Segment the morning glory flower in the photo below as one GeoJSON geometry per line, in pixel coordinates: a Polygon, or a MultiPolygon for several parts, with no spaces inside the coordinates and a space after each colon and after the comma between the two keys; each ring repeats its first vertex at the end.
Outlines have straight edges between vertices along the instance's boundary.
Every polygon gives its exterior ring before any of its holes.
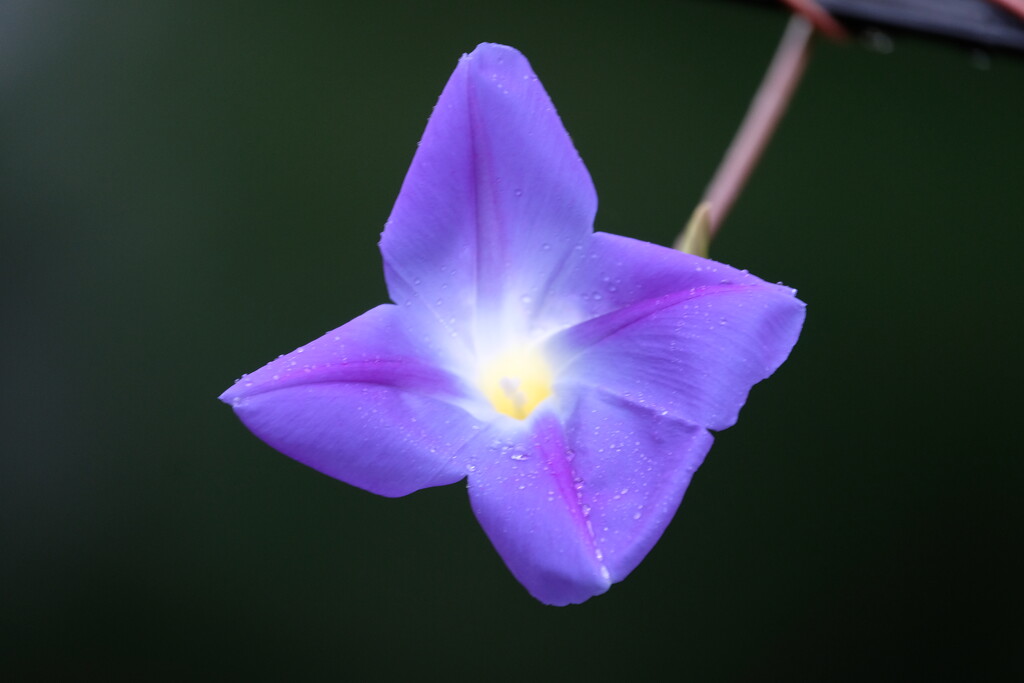
{"type": "Polygon", "coordinates": [[[597,201],[591,179],[540,82],[519,51],[485,43],[461,59],[435,107],[380,242],[390,303],[384,304],[242,378],[222,395],[249,429],[273,448],[330,476],[381,495],[394,496],[466,479],[473,511],[510,570],[534,597],[548,604],[580,603],[626,577],[652,548],[672,518],[691,479],[712,444],[711,432],[733,425],[752,385],[770,375],[787,357],[801,330],[805,309],[792,290],[716,262],[624,237],[592,231],[597,201]]]}

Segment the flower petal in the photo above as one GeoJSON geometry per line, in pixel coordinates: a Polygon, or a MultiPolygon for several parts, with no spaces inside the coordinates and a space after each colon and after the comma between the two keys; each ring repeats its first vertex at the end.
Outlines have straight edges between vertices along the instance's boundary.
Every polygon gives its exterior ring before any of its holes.
{"type": "Polygon", "coordinates": [[[563,425],[550,408],[520,432],[501,434],[496,430],[480,437],[491,441],[474,454],[469,490],[474,511],[501,556],[517,579],[539,600],[554,605],[578,603],[600,593],[630,573],[654,545],[674,515],[694,471],[700,465],[713,440],[705,429],[663,416],[635,404],[604,393],[583,389],[563,394],[559,401],[569,414],[563,425]]]}
{"type": "Polygon", "coordinates": [[[539,307],[539,323],[551,327],[564,327],[626,307],[641,301],[699,287],[728,284],[764,284],[761,279],[727,265],[658,245],[618,235],[598,232],[585,241],[581,248],[573,251],[539,307]]]}
{"type": "Polygon", "coordinates": [[[452,331],[488,336],[520,333],[502,326],[524,324],[530,299],[545,291],[572,249],[591,232],[597,199],[590,177],[543,88],[523,55],[512,48],[484,43],[460,61],[436,105],[381,240],[389,291],[396,304],[407,302],[452,331]],[[467,320],[469,328],[458,327],[467,320]]]}
{"type": "Polygon", "coordinates": [[[611,583],[610,575],[602,563],[577,494],[574,471],[561,425],[552,413],[545,411],[519,430],[502,432],[498,427],[481,436],[477,443],[485,444],[475,450],[469,481],[470,500],[475,514],[498,552],[517,579],[538,600],[553,605],[579,603],[606,591],[611,583]]]}
{"type": "Polygon", "coordinates": [[[653,547],[675,514],[693,474],[703,461],[714,440],[706,429],[670,417],[607,393],[584,389],[575,393],[576,404],[565,426],[567,438],[572,452],[579,497],[596,545],[613,582],[621,581],[634,569],[653,547]]]}
{"type": "Polygon", "coordinates": [[[455,376],[437,367],[422,348],[430,345],[415,342],[400,323],[397,308],[385,304],[243,378],[221,396],[253,433],[277,450],[332,477],[382,495],[401,496],[424,487],[453,483],[466,475],[465,465],[454,456],[481,426],[457,404],[470,400],[468,391],[455,376]]]}
{"type": "Polygon", "coordinates": [[[558,366],[559,382],[565,387],[585,386],[612,393],[676,418],[717,430],[733,425],[752,385],[769,376],[786,359],[800,332],[805,313],[804,304],[793,296],[793,290],[782,286],[747,282],[740,284],[706,285],[644,300],[569,328],[548,341],[547,351],[558,366]]]}

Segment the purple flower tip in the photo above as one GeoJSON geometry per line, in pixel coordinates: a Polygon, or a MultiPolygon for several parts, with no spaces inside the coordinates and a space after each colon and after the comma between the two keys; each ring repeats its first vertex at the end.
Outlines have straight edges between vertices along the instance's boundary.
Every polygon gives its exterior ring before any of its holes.
{"type": "Polygon", "coordinates": [[[582,602],[626,577],[653,546],[671,520],[694,473],[712,444],[711,432],[733,425],[752,385],[773,373],[794,346],[804,320],[804,306],[789,289],[715,262],[624,237],[592,231],[597,199],[590,177],[543,88],[522,54],[509,47],[484,43],[460,60],[431,117],[380,242],[391,303],[382,305],[239,380],[221,396],[255,434],[276,449],[328,475],[384,496],[397,496],[467,478],[472,509],[511,571],[535,598],[554,606],[582,602]]]}

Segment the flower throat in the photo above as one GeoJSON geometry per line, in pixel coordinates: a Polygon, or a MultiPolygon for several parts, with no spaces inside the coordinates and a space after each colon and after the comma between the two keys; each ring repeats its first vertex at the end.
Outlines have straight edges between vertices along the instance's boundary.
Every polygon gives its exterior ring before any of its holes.
{"type": "Polygon", "coordinates": [[[485,364],[480,375],[480,387],[496,411],[522,421],[546,398],[551,395],[552,373],[545,359],[539,351],[531,349],[516,349],[498,355],[485,364]]]}

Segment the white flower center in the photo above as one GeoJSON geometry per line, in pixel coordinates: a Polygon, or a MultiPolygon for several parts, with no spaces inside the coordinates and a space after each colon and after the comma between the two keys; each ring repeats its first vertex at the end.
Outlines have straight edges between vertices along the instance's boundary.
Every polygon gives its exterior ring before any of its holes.
{"type": "Polygon", "coordinates": [[[522,421],[546,398],[551,395],[553,377],[549,364],[541,353],[535,348],[515,348],[495,356],[483,363],[479,376],[479,386],[496,411],[522,421]]]}

